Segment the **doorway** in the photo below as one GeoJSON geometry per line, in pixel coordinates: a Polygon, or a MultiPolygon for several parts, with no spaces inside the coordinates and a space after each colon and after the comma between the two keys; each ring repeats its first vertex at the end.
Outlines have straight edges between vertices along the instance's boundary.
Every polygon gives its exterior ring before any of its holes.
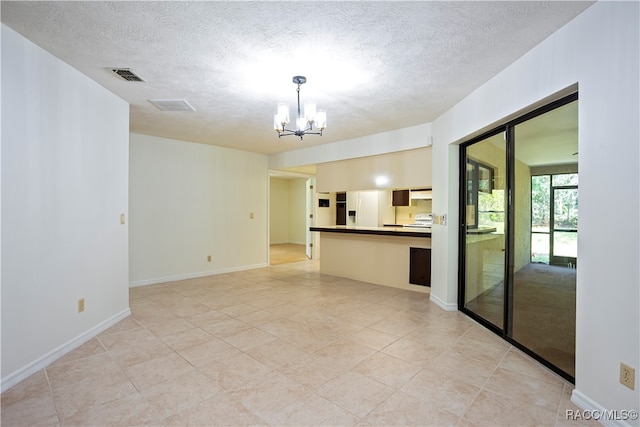
{"type": "Polygon", "coordinates": [[[308,230],[313,220],[313,215],[315,194],[313,189],[315,178],[298,173],[279,171],[271,171],[269,183],[269,265],[285,264],[304,261],[313,258],[313,246],[312,241],[313,237],[308,230]]]}
{"type": "Polygon", "coordinates": [[[460,219],[459,309],[511,342],[572,382],[575,370],[575,308],[578,224],[578,179],[577,92],[461,145],[460,156],[460,219]]]}

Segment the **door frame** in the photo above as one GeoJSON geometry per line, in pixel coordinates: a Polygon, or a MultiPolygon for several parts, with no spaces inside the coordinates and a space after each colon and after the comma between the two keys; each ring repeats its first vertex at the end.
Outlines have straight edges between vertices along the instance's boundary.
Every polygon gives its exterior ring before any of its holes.
{"type": "Polygon", "coordinates": [[[310,227],[315,226],[315,209],[314,211],[315,203],[315,177],[309,177],[306,181],[305,185],[306,195],[306,208],[305,212],[306,218],[305,225],[306,223],[305,238],[305,248],[307,259],[314,259],[313,253],[314,245],[314,240],[310,227]]]}
{"type": "MultiPolygon", "coordinates": [[[[268,174],[267,208],[267,214],[268,218],[267,225],[267,265],[270,265],[270,252],[271,238],[270,234],[271,216],[271,177],[286,177],[303,179],[307,180],[304,186],[308,186],[308,180],[313,179],[313,184],[315,188],[315,175],[289,171],[269,169],[268,174]]],[[[310,197],[315,198],[315,190],[313,190],[309,196],[309,189],[306,187],[306,194],[305,223],[306,225],[310,215],[316,215],[314,202],[310,203],[310,197]]],[[[310,233],[308,227],[305,232],[306,246],[314,242],[314,237],[310,233]]]]}

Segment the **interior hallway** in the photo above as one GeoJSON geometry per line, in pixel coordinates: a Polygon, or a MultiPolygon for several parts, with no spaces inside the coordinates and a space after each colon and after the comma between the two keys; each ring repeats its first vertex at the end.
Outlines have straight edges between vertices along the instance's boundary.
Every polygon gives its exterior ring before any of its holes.
{"type": "Polygon", "coordinates": [[[270,265],[276,265],[303,261],[307,260],[305,244],[282,243],[284,244],[270,244],[270,265]]]}
{"type": "Polygon", "coordinates": [[[578,410],[570,401],[572,385],[458,312],[445,312],[430,302],[426,294],[370,284],[319,274],[317,261],[305,261],[259,269],[130,289],[131,316],[2,394],[2,425],[109,425],[361,425],[439,425],[537,425],[542,426],[579,425],[565,420],[566,409],[578,410]]]}

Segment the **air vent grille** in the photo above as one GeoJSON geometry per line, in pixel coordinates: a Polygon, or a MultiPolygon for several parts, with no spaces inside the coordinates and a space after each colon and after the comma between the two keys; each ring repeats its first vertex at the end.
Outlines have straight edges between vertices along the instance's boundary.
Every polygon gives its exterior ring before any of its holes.
{"type": "Polygon", "coordinates": [[[149,103],[150,102],[162,111],[196,111],[186,100],[182,99],[149,99],[149,103]]]}
{"type": "Polygon", "coordinates": [[[125,80],[133,82],[145,82],[145,80],[140,77],[128,68],[115,68],[111,70],[125,80]]]}

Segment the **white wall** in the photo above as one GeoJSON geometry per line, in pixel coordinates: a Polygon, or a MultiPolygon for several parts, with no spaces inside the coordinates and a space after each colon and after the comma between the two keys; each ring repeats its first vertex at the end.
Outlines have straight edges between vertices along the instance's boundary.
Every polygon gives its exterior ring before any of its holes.
{"type": "Polygon", "coordinates": [[[130,230],[129,241],[130,259],[130,283],[135,286],[258,267],[267,265],[268,201],[268,181],[267,156],[231,149],[137,134],[130,134],[130,230]],[[213,261],[206,262],[210,254],[213,261]]]}
{"type": "MultiPolygon", "coordinates": [[[[269,155],[269,169],[278,169],[306,165],[312,165],[348,159],[378,155],[426,147],[431,144],[431,123],[419,125],[332,143],[309,147],[269,155]]],[[[351,189],[355,190],[362,189],[371,189],[371,187],[366,188],[356,187],[351,189]]],[[[332,191],[330,190],[318,190],[322,191],[332,191]]]]}
{"type": "MultiPolygon", "coordinates": [[[[640,369],[639,269],[640,249],[639,207],[640,177],[638,170],[640,137],[638,125],[639,109],[640,41],[639,27],[640,5],[636,2],[598,2],[466,98],[433,123],[434,213],[449,213],[449,226],[433,226],[433,263],[448,268],[433,269],[431,297],[455,308],[457,295],[457,147],[453,143],[479,130],[500,122],[517,112],[577,83],[579,90],[579,134],[580,212],[577,282],[576,390],[572,398],[584,407],[595,408],[639,410],[640,395],[637,374],[635,392],[619,384],[619,363],[624,362],[640,369]],[[602,206],[609,206],[609,211],[603,213],[602,206]]],[[[638,420],[626,422],[638,426],[638,420]]]]}
{"type": "Polygon", "coordinates": [[[120,225],[120,214],[128,214],[128,104],[2,24],[2,291],[2,390],[7,389],[128,314],[128,272],[127,225],[120,225]],[[85,312],[77,313],[78,298],[85,298],[85,312]]]}

